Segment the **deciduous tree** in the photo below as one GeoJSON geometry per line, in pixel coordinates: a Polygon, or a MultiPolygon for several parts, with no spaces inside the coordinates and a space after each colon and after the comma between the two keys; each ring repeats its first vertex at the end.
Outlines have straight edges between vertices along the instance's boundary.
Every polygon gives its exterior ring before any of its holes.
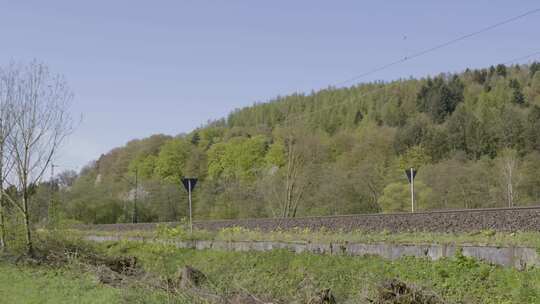
{"type": "Polygon", "coordinates": [[[18,72],[13,64],[5,68],[0,68],[0,251],[4,250],[6,246],[6,233],[4,197],[4,191],[5,181],[12,168],[12,159],[9,155],[8,145],[8,139],[12,132],[15,120],[14,102],[18,93],[14,82],[17,80],[18,72]]]}
{"type": "Polygon", "coordinates": [[[497,158],[497,166],[499,173],[500,177],[500,181],[501,191],[503,193],[504,199],[507,207],[514,207],[519,198],[518,187],[521,180],[521,175],[518,170],[519,166],[519,160],[518,155],[516,150],[507,148],[502,150],[497,158]]]}
{"type": "Polygon", "coordinates": [[[33,255],[33,245],[31,233],[30,210],[30,201],[32,197],[32,190],[40,181],[55,156],[60,145],[73,128],[72,119],[68,110],[73,97],[71,90],[62,76],[53,74],[44,64],[34,61],[18,70],[15,78],[11,85],[16,93],[13,103],[15,112],[13,129],[8,138],[8,148],[13,159],[15,171],[12,181],[19,191],[21,200],[9,196],[10,201],[21,211],[24,219],[27,252],[33,255]]]}

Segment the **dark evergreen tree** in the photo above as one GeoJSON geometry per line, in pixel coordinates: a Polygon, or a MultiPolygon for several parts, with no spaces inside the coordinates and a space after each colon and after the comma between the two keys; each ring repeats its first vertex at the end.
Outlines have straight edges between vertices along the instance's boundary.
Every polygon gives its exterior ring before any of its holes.
{"type": "Polygon", "coordinates": [[[496,74],[496,70],[494,66],[490,66],[489,69],[489,77],[491,77],[496,74]]]}
{"type": "Polygon", "coordinates": [[[520,104],[520,105],[525,103],[525,96],[522,91],[520,83],[515,79],[511,79],[509,83],[509,87],[513,89],[512,96],[512,102],[515,104],[520,104]]]}
{"type": "Polygon", "coordinates": [[[534,62],[530,65],[529,69],[530,73],[530,77],[532,78],[536,72],[540,71],[540,62],[534,62]]]}
{"type": "Polygon", "coordinates": [[[472,74],[472,79],[476,82],[480,84],[484,84],[486,82],[487,78],[487,71],[484,69],[480,70],[474,70],[474,72],[472,74]]]}
{"type": "Polygon", "coordinates": [[[505,65],[504,64],[500,64],[496,66],[496,72],[498,76],[506,77],[507,75],[507,69],[505,65]]]}
{"type": "Polygon", "coordinates": [[[417,96],[417,101],[418,109],[422,112],[429,114],[434,121],[438,123],[442,123],[446,117],[454,111],[459,102],[463,101],[463,93],[464,87],[461,81],[457,76],[453,76],[449,82],[445,81],[443,77],[437,77],[433,79],[428,79],[425,85],[422,86],[417,96]]]}
{"type": "Polygon", "coordinates": [[[198,145],[199,141],[200,143],[200,139],[201,139],[198,131],[194,131],[191,136],[190,142],[194,145],[198,145]]]}

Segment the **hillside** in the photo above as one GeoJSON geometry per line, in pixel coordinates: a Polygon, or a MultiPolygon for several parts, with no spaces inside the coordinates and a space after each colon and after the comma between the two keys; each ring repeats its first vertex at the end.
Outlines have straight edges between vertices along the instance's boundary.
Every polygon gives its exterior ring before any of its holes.
{"type": "Polygon", "coordinates": [[[107,223],[131,221],[135,212],[137,221],[168,221],[181,219],[186,213],[186,196],[178,180],[184,175],[198,176],[200,181],[195,192],[195,218],[231,218],[344,214],[378,212],[408,211],[410,207],[408,183],[403,170],[412,166],[419,169],[416,184],[417,208],[421,210],[526,205],[540,203],[540,63],[528,65],[497,66],[479,70],[468,70],[458,74],[444,74],[434,77],[362,84],[347,88],[329,88],[308,94],[290,95],[234,111],[225,119],[213,122],[186,135],[176,136],[156,135],[127,143],[124,147],[116,148],[82,170],[74,182],[61,195],[60,209],[67,217],[88,223],[107,223]],[[138,187],[135,191],[135,176],[138,187]]]}

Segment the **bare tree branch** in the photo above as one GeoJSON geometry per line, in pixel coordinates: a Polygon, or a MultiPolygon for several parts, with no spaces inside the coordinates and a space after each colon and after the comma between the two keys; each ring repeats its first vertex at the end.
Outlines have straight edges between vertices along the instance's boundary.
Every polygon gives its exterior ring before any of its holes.
{"type": "Polygon", "coordinates": [[[60,145],[73,129],[72,119],[69,113],[69,106],[74,96],[62,76],[51,74],[48,68],[42,64],[34,61],[23,68],[19,69],[12,66],[14,78],[10,83],[11,103],[15,114],[13,128],[6,142],[10,152],[10,156],[14,164],[15,174],[11,175],[12,183],[21,195],[21,202],[16,202],[12,198],[12,202],[22,213],[25,221],[27,248],[28,252],[32,254],[32,244],[29,217],[29,205],[31,197],[30,187],[39,182],[50,165],[60,145]]]}

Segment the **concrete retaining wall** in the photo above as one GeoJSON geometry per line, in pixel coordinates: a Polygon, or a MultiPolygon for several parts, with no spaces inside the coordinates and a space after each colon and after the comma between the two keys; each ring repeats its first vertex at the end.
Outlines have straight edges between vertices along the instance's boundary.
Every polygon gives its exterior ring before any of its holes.
{"type": "Polygon", "coordinates": [[[507,247],[460,245],[428,244],[424,245],[418,244],[398,244],[376,243],[372,244],[352,243],[345,243],[341,244],[335,243],[324,244],[320,243],[297,243],[262,241],[236,242],[203,240],[189,241],[169,241],[138,237],[108,236],[87,236],[88,240],[99,242],[124,240],[170,244],[180,248],[185,248],[201,250],[205,249],[235,251],[268,251],[276,249],[283,249],[298,253],[308,252],[318,254],[360,256],[371,255],[379,256],[386,259],[393,260],[406,256],[423,257],[435,260],[454,257],[459,249],[464,256],[471,257],[493,264],[521,269],[529,267],[540,267],[540,257],[536,249],[521,247],[507,247]]]}

